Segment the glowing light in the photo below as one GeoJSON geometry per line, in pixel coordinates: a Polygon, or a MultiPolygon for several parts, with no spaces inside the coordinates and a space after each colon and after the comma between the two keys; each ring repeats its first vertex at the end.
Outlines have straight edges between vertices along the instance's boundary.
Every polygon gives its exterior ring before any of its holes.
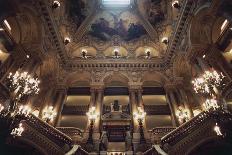
{"type": "Polygon", "coordinates": [[[17,111],[18,114],[28,116],[28,115],[31,111],[32,110],[31,107],[30,107],[27,105],[22,105],[18,108],[20,109],[17,111]]]}
{"type": "Polygon", "coordinates": [[[5,18],[4,23],[5,27],[6,26],[9,31],[11,31],[11,27],[7,20],[5,18]]]}
{"type": "Polygon", "coordinates": [[[184,108],[180,107],[179,108],[176,112],[176,114],[178,118],[179,122],[185,122],[189,120],[190,118],[189,113],[187,109],[182,109],[184,108]]]}
{"type": "Polygon", "coordinates": [[[207,56],[205,55],[201,56],[204,58],[207,56]]]}
{"type": "Polygon", "coordinates": [[[22,136],[22,134],[24,130],[23,126],[22,128],[22,123],[20,123],[18,128],[14,128],[11,133],[11,135],[13,135],[14,137],[18,136],[16,137],[21,136],[22,136]]]}
{"type": "Polygon", "coordinates": [[[216,99],[206,99],[206,100],[203,104],[204,109],[207,111],[212,110],[210,109],[217,110],[220,106],[218,104],[216,99]]]}
{"type": "Polygon", "coordinates": [[[54,2],[53,0],[53,5],[52,6],[54,9],[60,7],[60,2],[56,0],[54,2]]]}
{"type": "Polygon", "coordinates": [[[4,29],[2,28],[0,28],[0,31],[4,31],[4,29]]]}
{"type": "Polygon", "coordinates": [[[105,6],[110,7],[126,7],[126,6],[130,5],[130,0],[102,0],[102,4],[105,6]]]}
{"type": "Polygon", "coordinates": [[[30,56],[28,55],[25,56],[28,58],[30,58],[30,56]]]}
{"type": "Polygon", "coordinates": [[[85,58],[86,60],[87,56],[87,50],[86,49],[82,49],[82,58],[85,58]]]}
{"type": "Polygon", "coordinates": [[[4,107],[1,103],[0,106],[0,114],[4,109],[4,107]]]}
{"type": "Polygon", "coordinates": [[[221,32],[223,32],[225,28],[228,24],[228,20],[226,20],[228,19],[224,20],[223,24],[221,26],[221,32]]]}
{"type": "Polygon", "coordinates": [[[167,37],[163,37],[161,41],[162,43],[167,44],[168,42],[168,38],[167,37]]]}
{"type": "Polygon", "coordinates": [[[214,128],[215,133],[216,131],[217,136],[222,136],[223,135],[220,128],[216,122],[216,124],[214,128]]]}
{"type": "Polygon", "coordinates": [[[47,122],[52,121],[53,121],[57,114],[54,110],[54,107],[52,106],[48,106],[50,107],[47,107],[44,109],[42,119],[47,122]]]}
{"type": "Polygon", "coordinates": [[[15,93],[16,97],[16,99],[20,100],[21,98],[22,97],[26,95],[38,94],[40,90],[39,88],[39,84],[40,82],[37,78],[33,78],[32,76],[27,73],[29,72],[22,72],[16,71],[16,73],[15,74],[9,73],[8,77],[7,77],[10,82],[10,90],[15,93]]]}
{"type": "Polygon", "coordinates": [[[212,70],[205,71],[200,77],[196,78],[192,81],[192,83],[194,87],[194,91],[197,93],[209,94],[211,95],[214,88],[216,87],[216,88],[220,86],[221,86],[223,79],[225,78],[223,74],[221,72],[220,74],[216,71],[212,69],[212,70]]]}
{"type": "Polygon", "coordinates": [[[69,37],[65,37],[64,40],[65,45],[66,45],[71,42],[71,39],[69,37]]]}
{"type": "Polygon", "coordinates": [[[172,7],[176,8],[180,8],[179,1],[176,0],[172,2],[172,7]]]}
{"type": "Polygon", "coordinates": [[[193,110],[193,113],[194,117],[198,115],[202,112],[200,109],[195,109],[197,110],[193,110]]]}
{"type": "Polygon", "coordinates": [[[115,51],[113,52],[114,54],[114,58],[119,58],[120,57],[119,54],[119,50],[117,48],[113,50],[115,51]]]}
{"type": "Polygon", "coordinates": [[[148,59],[152,56],[151,55],[150,49],[146,49],[145,51],[146,55],[145,58],[148,59]]]}
{"type": "Polygon", "coordinates": [[[89,120],[94,121],[98,118],[99,115],[100,114],[96,113],[96,106],[95,108],[94,106],[90,108],[89,111],[85,114],[88,116],[89,120]]]}
{"type": "Polygon", "coordinates": [[[145,119],[146,113],[147,112],[143,112],[145,111],[141,108],[143,107],[138,107],[137,110],[137,112],[134,112],[134,118],[139,121],[143,121],[145,119]]]}
{"type": "Polygon", "coordinates": [[[39,110],[35,110],[31,113],[35,116],[38,117],[39,115],[39,110]]]}

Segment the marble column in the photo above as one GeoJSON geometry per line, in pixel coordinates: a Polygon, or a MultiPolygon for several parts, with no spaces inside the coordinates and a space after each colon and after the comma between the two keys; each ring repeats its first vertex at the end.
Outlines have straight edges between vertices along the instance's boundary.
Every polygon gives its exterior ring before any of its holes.
{"type": "Polygon", "coordinates": [[[130,105],[131,117],[133,121],[132,120],[133,128],[133,132],[137,132],[138,130],[138,124],[137,126],[138,122],[137,121],[133,116],[134,113],[137,112],[138,101],[137,103],[136,98],[136,94],[137,90],[135,89],[130,89],[129,92],[130,105]]]}
{"type": "Polygon", "coordinates": [[[167,99],[169,107],[171,112],[172,122],[173,126],[179,126],[179,122],[177,116],[176,117],[176,112],[178,108],[178,105],[175,99],[173,92],[174,92],[174,88],[173,85],[166,85],[165,88],[167,99]]]}
{"type": "Polygon", "coordinates": [[[54,109],[57,113],[56,117],[54,119],[54,126],[59,126],[62,112],[63,108],[64,105],[67,97],[67,90],[64,86],[63,88],[58,88],[56,91],[56,97],[54,105],[54,109]]]}

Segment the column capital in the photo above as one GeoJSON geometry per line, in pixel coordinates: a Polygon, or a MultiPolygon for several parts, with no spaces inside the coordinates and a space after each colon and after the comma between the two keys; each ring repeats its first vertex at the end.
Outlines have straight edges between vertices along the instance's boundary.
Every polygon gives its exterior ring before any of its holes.
{"type": "Polygon", "coordinates": [[[103,91],[105,87],[105,84],[101,82],[92,82],[90,85],[90,91],[103,91]]]}
{"type": "Polygon", "coordinates": [[[129,91],[142,91],[142,82],[128,82],[129,91]]]}

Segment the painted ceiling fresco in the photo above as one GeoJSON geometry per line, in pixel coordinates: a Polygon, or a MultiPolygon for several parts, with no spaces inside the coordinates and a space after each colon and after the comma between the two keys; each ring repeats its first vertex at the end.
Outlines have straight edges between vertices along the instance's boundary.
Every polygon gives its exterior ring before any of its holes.
{"type": "Polygon", "coordinates": [[[90,27],[89,34],[100,39],[105,41],[110,39],[113,35],[118,35],[125,40],[128,41],[138,38],[146,34],[147,33],[146,31],[136,16],[131,13],[127,11],[118,14],[114,12],[112,12],[104,11],[96,17],[96,19],[92,22],[90,27]]]}
{"type": "Polygon", "coordinates": [[[85,26],[88,28],[85,34],[96,38],[103,41],[107,41],[111,39],[114,35],[120,36],[124,41],[129,41],[141,38],[143,36],[149,36],[143,25],[144,24],[139,17],[146,18],[151,24],[155,29],[159,29],[158,31],[162,33],[165,28],[163,25],[167,15],[167,0],[139,0],[135,1],[137,6],[131,9],[114,10],[110,9],[103,9],[96,4],[98,4],[96,0],[67,0],[66,3],[66,11],[68,15],[68,22],[71,24],[67,24],[67,29],[68,27],[70,33],[77,35],[78,29],[83,22],[91,13],[91,12],[95,11],[94,17],[89,24],[85,26]],[[141,15],[138,15],[137,11],[139,11],[141,15]],[[133,10],[139,8],[137,10],[133,10]]]}
{"type": "Polygon", "coordinates": [[[86,18],[90,13],[90,9],[92,5],[91,1],[85,0],[67,0],[66,7],[66,11],[68,15],[68,17],[71,22],[71,23],[75,23],[77,29],[81,24],[86,18]]]}
{"type": "Polygon", "coordinates": [[[138,7],[143,16],[147,18],[147,19],[154,27],[160,24],[165,21],[165,16],[167,13],[167,2],[164,0],[139,0],[138,2],[137,0],[138,6],[138,7]]]}

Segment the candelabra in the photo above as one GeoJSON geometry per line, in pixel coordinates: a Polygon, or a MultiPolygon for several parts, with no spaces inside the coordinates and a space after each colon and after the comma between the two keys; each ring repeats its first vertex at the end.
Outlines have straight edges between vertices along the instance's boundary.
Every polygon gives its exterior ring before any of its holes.
{"type": "Polygon", "coordinates": [[[8,78],[7,76],[9,83],[9,87],[10,91],[14,93],[14,98],[13,105],[11,105],[10,109],[13,110],[17,107],[16,106],[17,102],[21,100],[23,97],[31,95],[38,94],[40,90],[39,88],[39,84],[40,82],[37,78],[33,78],[28,72],[24,72],[16,71],[16,72],[14,75],[13,73],[9,73],[8,78]]]}
{"type": "Polygon", "coordinates": [[[20,123],[18,128],[14,128],[11,133],[11,135],[13,135],[15,137],[22,136],[22,134],[24,130],[23,126],[22,128],[22,123],[20,123]]]}
{"type": "Polygon", "coordinates": [[[140,142],[141,144],[146,142],[145,139],[143,129],[143,122],[145,118],[146,114],[146,112],[144,112],[144,110],[140,107],[136,108],[138,109],[138,111],[134,113],[134,118],[138,121],[139,125],[140,137],[140,142]]]}
{"type": "Polygon", "coordinates": [[[178,118],[179,122],[183,123],[188,121],[190,118],[189,113],[187,109],[182,109],[184,108],[180,107],[179,108],[176,112],[176,114],[178,118]]]}
{"type": "Polygon", "coordinates": [[[219,108],[219,106],[216,99],[212,98],[213,99],[206,99],[206,100],[203,104],[204,110],[206,111],[215,110],[219,108]]]}
{"type": "Polygon", "coordinates": [[[93,144],[93,133],[94,123],[98,116],[99,116],[96,112],[96,108],[95,107],[91,107],[87,113],[86,114],[89,120],[90,120],[89,135],[87,142],[87,143],[92,144],[93,144]]]}
{"type": "Polygon", "coordinates": [[[22,105],[19,107],[19,111],[18,109],[17,114],[22,115],[28,116],[32,109],[27,105],[22,105]]]}
{"type": "Polygon", "coordinates": [[[57,114],[54,110],[54,107],[52,106],[48,106],[50,107],[47,107],[44,109],[42,118],[46,123],[47,121],[47,123],[51,121],[52,122],[57,114]]]}

